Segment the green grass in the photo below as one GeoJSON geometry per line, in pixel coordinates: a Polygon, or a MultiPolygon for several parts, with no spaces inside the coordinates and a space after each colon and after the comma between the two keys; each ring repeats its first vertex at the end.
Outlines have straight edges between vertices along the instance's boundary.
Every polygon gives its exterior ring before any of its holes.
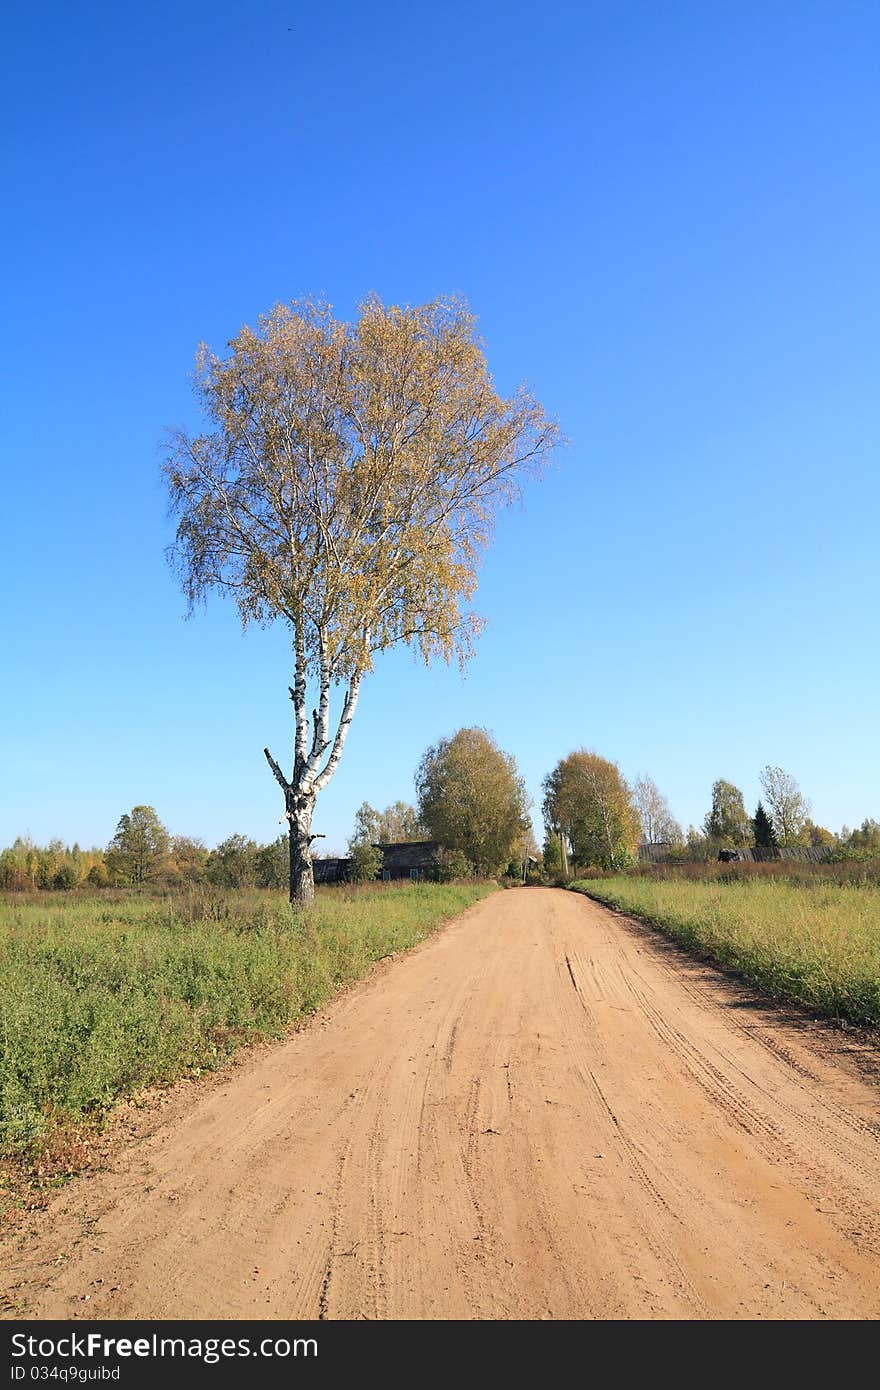
{"type": "Polygon", "coordinates": [[[244,1042],[275,1036],[312,1013],[340,989],[368,973],[377,960],[418,943],[443,922],[492,890],[486,884],[410,885],[321,890],[311,913],[295,915],[279,893],[259,891],[157,898],[108,894],[58,899],[3,895],[0,907],[0,1155],[31,1159],[67,1125],[105,1113],[120,1096],[214,1066],[244,1042]]]}
{"type": "Polygon", "coordinates": [[[578,882],[571,886],[625,912],[647,920],[690,949],[724,967],[736,971],[774,999],[792,1001],[817,1013],[862,1025],[880,1024],[880,888],[868,886],[840,886],[819,878],[812,884],[792,883],[777,879],[738,879],[707,881],[622,876],[578,882]]]}

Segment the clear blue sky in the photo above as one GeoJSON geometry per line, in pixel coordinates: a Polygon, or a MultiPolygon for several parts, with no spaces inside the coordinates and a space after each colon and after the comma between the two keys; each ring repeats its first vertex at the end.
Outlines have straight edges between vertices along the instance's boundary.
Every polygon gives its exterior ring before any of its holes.
{"type": "Polygon", "coordinates": [[[754,807],[760,768],[770,760],[792,771],[829,827],[880,815],[878,470],[879,8],[866,0],[569,4],[191,3],[15,6],[4,18],[3,340],[4,448],[0,718],[0,844],[20,833],[105,844],[123,810],[149,802],[172,829],[215,842],[233,830],[271,839],[283,806],[260,749],[286,755],[291,739],[285,633],[240,633],[234,612],[218,600],[190,622],[162,552],[172,535],[158,472],[163,427],[198,423],[187,379],[199,339],[217,347],[277,300],[315,291],[349,317],[366,291],[410,303],[458,290],[478,312],[493,371],[505,389],[525,378],[570,435],[571,449],[500,525],[477,598],[490,626],[465,677],[393,654],[366,685],[345,757],[315,816],[330,848],[343,846],[358,802],[412,798],[412,772],[426,746],[465,723],[485,724],[517,759],[538,807],[541,779],[561,755],[582,744],[656,779],[683,824],[703,818],[714,777],[733,779],[754,807]]]}

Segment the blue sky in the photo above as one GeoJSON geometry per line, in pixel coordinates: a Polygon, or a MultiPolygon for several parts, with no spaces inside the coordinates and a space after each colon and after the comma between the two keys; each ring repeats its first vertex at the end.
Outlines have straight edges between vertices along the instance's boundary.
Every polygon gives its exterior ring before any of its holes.
{"type": "Polygon", "coordinates": [[[736,781],[753,807],[762,765],[779,762],[799,779],[820,821],[834,828],[880,813],[878,475],[879,11],[872,3],[625,3],[570,4],[214,3],[18,7],[5,18],[3,83],[4,447],[0,717],[0,844],[20,833],[105,844],[123,810],[146,801],[173,830],[215,841],[236,830],[267,840],[279,832],[281,800],[260,752],[267,741],[280,759],[292,742],[284,631],[240,633],[235,612],[218,600],[190,621],[162,553],[172,535],[159,473],[163,427],[198,424],[188,378],[199,339],[217,347],[277,300],[319,292],[347,318],[367,291],[406,303],[460,291],[478,313],[493,372],[505,390],[525,378],[572,441],[551,471],[502,522],[483,568],[477,606],[490,624],[463,682],[456,668],[426,670],[404,652],[385,657],[366,686],[344,759],[315,816],[330,849],[343,847],[357,804],[413,797],[412,772],[427,745],[465,723],[485,724],[516,757],[538,808],[541,779],[559,757],[584,744],[617,761],[627,776],[651,772],[683,824],[703,817],[714,777],[736,781]]]}

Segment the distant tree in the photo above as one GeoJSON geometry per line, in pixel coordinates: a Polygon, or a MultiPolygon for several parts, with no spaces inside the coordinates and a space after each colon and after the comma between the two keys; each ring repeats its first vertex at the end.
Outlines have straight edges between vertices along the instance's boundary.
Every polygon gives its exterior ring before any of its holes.
{"type": "Polygon", "coordinates": [[[465,728],[426,751],[416,774],[419,820],[431,836],[449,850],[460,850],[480,875],[503,871],[528,828],[528,799],[513,757],[503,752],[488,732],[480,728],[465,728]]]}
{"type": "Polygon", "coordinates": [[[85,881],[91,861],[75,841],[73,845],[67,852],[65,877],[69,879],[71,887],[76,887],[85,881]]]}
{"type": "Polygon", "coordinates": [[[880,856],[880,822],[870,818],[866,818],[859,827],[851,831],[846,826],[842,829],[840,839],[842,850],[863,857],[875,857],[880,856]]]}
{"type": "Polygon", "coordinates": [[[71,857],[61,862],[58,867],[53,878],[52,887],[57,890],[68,891],[76,887],[77,883],[77,876],[76,867],[71,857]]]}
{"type": "Polygon", "coordinates": [[[49,890],[67,890],[79,887],[87,882],[93,868],[98,869],[106,883],[106,875],[103,850],[98,849],[83,850],[76,842],[69,848],[59,839],[54,839],[46,847],[38,847],[28,838],[17,837],[13,845],[0,851],[0,890],[19,891],[38,889],[49,890]]]}
{"type": "Polygon", "coordinates": [[[28,838],[17,837],[12,846],[3,850],[0,860],[0,887],[8,890],[21,891],[36,889],[39,864],[39,855],[32,841],[28,838]]]}
{"type": "Polygon", "coordinates": [[[530,870],[530,865],[538,866],[542,861],[542,856],[538,846],[531,820],[527,819],[522,833],[516,848],[516,854],[510,865],[510,870],[515,876],[526,875],[530,870]]]}
{"type": "Polygon", "coordinates": [[[681,827],[673,817],[667,801],[662,795],[653,780],[647,776],[637,778],[633,788],[633,798],[641,820],[642,836],[645,843],[650,844],[666,843],[676,847],[684,844],[684,834],[681,827]]]}
{"type": "Polygon", "coordinates": [[[798,837],[799,843],[813,848],[832,847],[836,844],[836,838],[831,831],[814,823],[808,816],[804,822],[798,837]]]}
{"type": "Polygon", "coordinates": [[[810,804],[801,792],[796,780],[780,767],[766,766],[760,774],[760,780],[778,843],[783,846],[793,845],[797,843],[805,820],[810,809],[810,804]]]}
{"type": "Polygon", "coordinates": [[[467,656],[480,623],[467,609],[475,591],[478,559],[490,539],[495,513],[518,496],[521,478],[536,470],[558,437],[557,427],[525,390],[506,400],[495,390],[471,313],[460,300],[401,308],[368,298],[356,324],[335,321],[328,305],[309,301],[277,306],[254,329],[241,328],[224,359],[200,348],[195,386],[207,420],[207,432],[192,439],[182,432],[174,437],[164,472],[179,520],[174,555],[191,605],[213,588],[234,596],[244,625],[282,620],[290,630],[293,664],[294,756],[289,776],[267,750],[263,750],[284,797],[290,829],[290,897],[301,904],[314,898],[311,827],[316,799],[336,772],[364,681],[376,654],[398,644],[411,644],[426,660],[467,656]],[[333,688],[344,692],[334,734],[330,723],[333,688]],[[309,680],[318,696],[309,722],[309,680]]]}
{"type": "Polygon", "coordinates": [[[752,823],[745,808],[742,792],[732,783],[719,778],[712,786],[712,806],[704,823],[704,832],[707,838],[723,845],[744,846],[751,841],[752,823]]]}
{"type": "Polygon", "coordinates": [[[209,854],[206,871],[209,882],[218,886],[234,888],[255,886],[256,881],[258,847],[255,841],[240,834],[233,834],[223,841],[209,854]]]}
{"type": "Polygon", "coordinates": [[[690,825],[687,831],[685,843],[685,850],[688,861],[705,862],[712,856],[712,846],[710,840],[697,827],[690,825]]]}
{"type": "Polygon", "coordinates": [[[22,891],[26,886],[26,880],[22,864],[13,847],[6,847],[0,853],[0,890],[7,891],[22,891]]]}
{"type": "Polygon", "coordinates": [[[39,859],[39,852],[30,837],[17,837],[11,846],[3,850],[0,856],[0,888],[16,891],[34,890],[38,887],[39,859]]]}
{"type": "Polygon", "coordinates": [[[62,840],[55,838],[44,848],[38,850],[38,862],[37,881],[39,888],[48,889],[56,887],[56,879],[68,853],[62,840]]]}
{"type": "Polygon", "coordinates": [[[633,860],[641,832],[640,818],[629,788],[616,764],[586,749],[581,749],[563,758],[544,780],[543,813],[547,832],[563,835],[567,841],[572,860],[575,864],[616,870],[633,860]]]}
{"type": "Polygon", "coordinates": [[[180,835],[172,836],[169,855],[171,875],[177,882],[185,884],[195,884],[205,880],[208,857],[208,851],[201,839],[180,835]]]}
{"type": "Polygon", "coordinates": [[[114,837],[108,846],[105,857],[110,877],[114,882],[140,886],[156,876],[163,864],[170,845],[169,835],[153,808],[148,806],[137,806],[119,819],[114,837]]]}
{"type": "Polygon", "coordinates": [[[358,842],[350,848],[351,870],[351,876],[354,882],[374,881],[379,876],[383,863],[383,851],[372,844],[364,842],[358,842]]]}
{"type": "Polygon", "coordinates": [[[348,842],[349,853],[355,845],[370,845],[379,841],[380,827],[380,813],[367,802],[363,802],[355,813],[355,819],[354,828],[348,842]]]}
{"type": "Polygon", "coordinates": [[[559,835],[560,834],[548,831],[545,837],[542,857],[543,871],[546,877],[551,878],[562,874],[562,852],[559,835]]]}
{"type": "Polygon", "coordinates": [[[289,836],[281,835],[276,840],[259,848],[255,860],[256,880],[259,887],[279,889],[289,886],[289,836]]]}
{"type": "Polygon", "coordinates": [[[86,880],[90,887],[101,888],[106,887],[109,882],[109,875],[106,866],[102,860],[93,864],[89,869],[86,880]]]}
{"type": "Polygon", "coordinates": [[[776,837],[772,822],[764,809],[763,803],[759,800],[752,823],[755,846],[763,848],[775,847],[777,843],[776,837]]]}
{"type": "Polygon", "coordinates": [[[365,802],[357,809],[354,828],[348,847],[361,843],[376,844],[386,844],[413,841],[428,838],[425,828],[421,825],[416,809],[403,801],[397,801],[379,812],[365,802]]]}

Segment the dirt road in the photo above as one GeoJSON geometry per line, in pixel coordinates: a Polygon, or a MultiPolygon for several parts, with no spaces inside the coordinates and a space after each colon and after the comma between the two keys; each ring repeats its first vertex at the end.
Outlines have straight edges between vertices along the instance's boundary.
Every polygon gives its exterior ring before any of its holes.
{"type": "Polygon", "coordinates": [[[880,1316],[880,1092],[843,1036],[772,1012],[652,934],[573,894],[551,889],[496,893],[404,958],[387,963],[290,1040],[250,1054],[225,1072],[164,1101],[151,1132],[122,1148],[109,1172],[73,1183],[4,1255],[4,1283],[35,1317],[620,1318],[859,1318],[880,1316]]]}

